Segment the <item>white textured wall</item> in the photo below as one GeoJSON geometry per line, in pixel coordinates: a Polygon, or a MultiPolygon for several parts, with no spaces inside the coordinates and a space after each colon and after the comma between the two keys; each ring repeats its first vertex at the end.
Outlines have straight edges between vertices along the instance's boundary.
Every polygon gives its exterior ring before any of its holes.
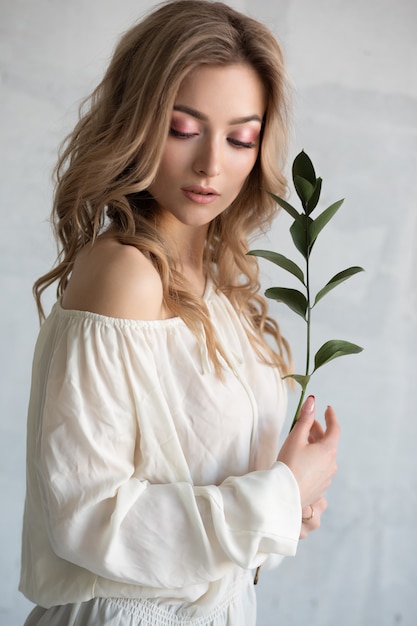
{"type": "MultiPolygon", "coordinates": [[[[260,582],[261,626],[284,624],[288,626],[385,626],[396,624],[411,626],[417,623],[416,562],[417,477],[415,387],[417,336],[417,77],[417,3],[413,0],[315,0],[289,0],[285,5],[256,10],[268,20],[283,39],[292,76],[297,89],[296,137],[295,150],[306,148],[324,179],[323,206],[343,196],[347,200],[319,240],[313,255],[314,270],[322,283],[337,270],[359,263],[367,270],[336,290],[317,306],[315,342],[339,337],[360,343],[366,349],[362,354],[335,361],[319,372],[311,385],[323,410],[328,402],[336,406],[343,428],[338,474],[329,495],[330,505],[321,530],[301,545],[297,559],[287,560],[281,569],[260,582]]],[[[287,238],[284,215],[279,217],[269,242],[278,246],[287,238]]],[[[287,327],[294,342],[303,325],[290,315],[287,327]]]]}
{"type": "MultiPolygon", "coordinates": [[[[313,380],[310,390],[316,394],[321,413],[328,402],[336,406],[343,428],[338,474],[329,495],[330,505],[321,530],[300,545],[298,557],[286,560],[280,569],[262,574],[259,586],[259,626],[324,626],[415,625],[417,610],[416,522],[417,518],[417,421],[414,396],[417,338],[417,73],[417,3],[413,0],[277,0],[230,2],[267,23],[281,38],[296,89],[294,153],[304,147],[324,179],[323,207],[344,196],[346,203],[318,241],[313,260],[317,285],[348,265],[362,264],[367,271],[340,287],[317,307],[313,340],[316,345],[329,338],[344,338],[364,345],[365,352],[329,364],[313,380]]],[[[1,340],[0,487],[4,508],[0,521],[0,625],[20,626],[30,606],[17,592],[24,483],[25,417],[33,346],[37,332],[37,319],[30,291],[33,280],[51,265],[55,251],[47,222],[51,199],[50,175],[58,143],[73,123],[78,102],[96,83],[112,50],[116,36],[156,2],[141,0],[36,0],[0,0],[1,136],[1,285],[0,326],[1,340]]],[[[303,366],[303,322],[275,304],[273,310],[294,345],[297,365],[303,366]]],[[[285,214],[280,216],[266,244],[292,255],[285,214]]],[[[264,265],[266,286],[284,283],[283,274],[264,265]]]]}

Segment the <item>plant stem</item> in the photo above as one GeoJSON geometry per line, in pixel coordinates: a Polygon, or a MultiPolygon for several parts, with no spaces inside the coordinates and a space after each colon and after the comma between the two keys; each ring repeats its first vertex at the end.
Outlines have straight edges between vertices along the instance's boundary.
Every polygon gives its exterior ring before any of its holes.
{"type": "Polygon", "coordinates": [[[310,285],[310,253],[308,250],[306,261],[306,287],[307,307],[306,324],[307,322],[306,351],[306,365],[305,374],[308,375],[310,367],[310,355],[311,333],[311,320],[310,285]]]}
{"type": "MultiPolygon", "coordinates": [[[[307,243],[306,247],[307,251],[306,258],[306,297],[307,301],[306,320],[307,329],[306,330],[306,355],[305,376],[309,375],[310,364],[311,340],[311,313],[310,290],[310,251],[308,243],[310,238],[309,227],[307,223],[306,234],[307,243]]],[[[291,432],[297,420],[304,400],[307,384],[303,384],[302,387],[300,397],[290,429],[291,432]]]]}
{"type": "Polygon", "coordinates": [[[299,413],[304,399],[306,388],[306,386],[303,386],[302,389],[298,405],[290,428],[290,432],[294,427],[298,418],[299,413]]]}

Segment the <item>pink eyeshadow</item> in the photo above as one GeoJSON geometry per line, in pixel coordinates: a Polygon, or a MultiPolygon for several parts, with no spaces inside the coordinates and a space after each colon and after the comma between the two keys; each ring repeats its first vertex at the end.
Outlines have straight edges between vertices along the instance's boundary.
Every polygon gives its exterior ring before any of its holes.
{"type": "Polygon", "coordinates": [[[259,131],[248,129],[249,130],[244,130],[232,135],[232,138],[240,142],[245,143],[252,143],[256,142],[259,136],[259,131]]]}

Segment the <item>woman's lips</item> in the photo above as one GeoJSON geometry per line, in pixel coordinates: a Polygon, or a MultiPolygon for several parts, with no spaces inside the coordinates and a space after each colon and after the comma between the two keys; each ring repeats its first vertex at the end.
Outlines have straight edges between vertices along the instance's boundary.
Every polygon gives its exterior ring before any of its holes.
{"type": "Polygon", "coordinates": [[[217,199],[220,194],[214,189],[209,187],[195,186],[182,187],[182,191],[187,198],[192,201],[199,204],[208,204],[212,202],[217,199]]]}

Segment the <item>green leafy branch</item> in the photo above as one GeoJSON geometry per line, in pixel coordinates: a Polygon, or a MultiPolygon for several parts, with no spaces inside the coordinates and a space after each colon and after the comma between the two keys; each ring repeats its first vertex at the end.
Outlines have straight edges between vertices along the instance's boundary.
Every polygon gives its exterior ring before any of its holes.
{"type": "Polygon", "coordinates": [[[295,189],[301,202],[303,211],[299,212],[284,199],[272,193],[270,194],[274,199],[294,220],[290,228],[291,237],[295,246],[304,258],[305,264],[305,271],[296,263],[282,254],[266,250],[251,250],[248,254],[266,259],[290,273],[302,284],[303,290],[280,287],[273,287],[266,290],[265,296],[286,305],[306,322],[306,361],[304,374],[291,374],[285,377],[294,379],[301,387],[301,394],[291,427],[292,429],[298,417],[305,395],[306,389],[311,377],[315,371],[337,357],[361,352],[362,348],[355,344],[341,340],[330,340],[323,344],[315,354],[311,372],[311,321],[313,308],[331,291],[340,284],[356,274],[363,271],[363,267],[353,266],[337,273],[317,292],[313,301],[310,285],[310,258],[312,250],[320,233],[341,207],[343,200],[337,201],[324,210],[314,219],[310,216],[319,202],[323,179],[316,177],[314,166],[306,153],[302,151],[294,160],[292,168],[292,176],[295,189]]]}

